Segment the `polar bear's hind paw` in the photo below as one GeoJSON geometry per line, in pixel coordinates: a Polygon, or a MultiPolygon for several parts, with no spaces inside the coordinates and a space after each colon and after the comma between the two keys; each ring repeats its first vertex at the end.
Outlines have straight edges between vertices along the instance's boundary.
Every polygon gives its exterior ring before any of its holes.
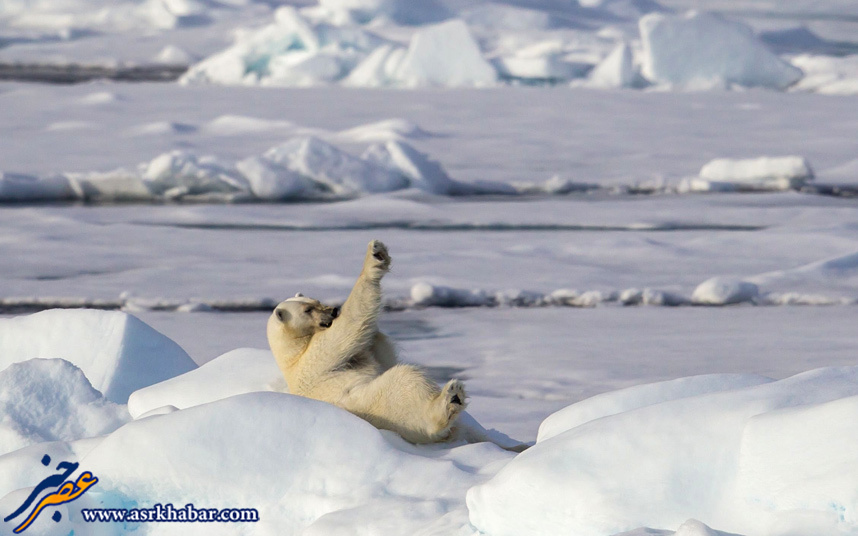
{"type": "Polygon", "coordinates": [[[464,385],[460,380],[450,380],[445,386],[442,392],[442,396],[446,407],[447,413],[450,419],[454,418],[467,406],[466,402],[467,396],[465,392],[464,385]]]}

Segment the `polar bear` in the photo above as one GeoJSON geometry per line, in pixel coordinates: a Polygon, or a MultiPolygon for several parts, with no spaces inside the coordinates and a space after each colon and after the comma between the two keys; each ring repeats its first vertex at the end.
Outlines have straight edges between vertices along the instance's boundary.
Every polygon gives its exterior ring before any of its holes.
{"type": "Polygon", "coordinates": [[[269,317],[267,328],[268,340],[276,361],[284,376],[291,393],[332,403],[353,413],[379,428],[395,431],[408,441],[417,444],[445,441],[452,438],[457,418],[466,406],[466,395],[463,382],[453,379],[441,389],[419,369],[410,365],[396,363],[395,348],[378,329],[377,321],[381,306],[381,279],[390,269],[391,259],[385,245],[376,239],[368,245],[362,271],[341,311],[299,294],[280,303],[269,317]]]}

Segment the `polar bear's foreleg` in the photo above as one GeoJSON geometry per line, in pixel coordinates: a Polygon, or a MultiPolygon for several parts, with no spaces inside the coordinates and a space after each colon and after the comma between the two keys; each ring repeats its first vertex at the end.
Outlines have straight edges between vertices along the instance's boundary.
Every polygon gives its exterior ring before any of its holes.
{"type": "Polygon", "coordinates": [[[362,270],[347,300],[343,305],[339,315],[330,328],[319,334],[324,341],[324,355],[341,360],[344,364],[355,355],[369,348],[378,330],[378,315],[381,310],[381,280],[390,268],[390,257],[384,244],[374,239],[367,248],[362,270]]]}
{"type": "Polygon", "coordinates": [[[396,365],[381,375],[364,384],[354,387],[342,404],[345,408],[367,420],[377,427],[394,431],[410,442],[418,444],[449,440],[457,417],[466,406],[466,396],[463,383],[458,380],[451,380],[441,390],[417,368],[409,365],[396,365]]]}
{"type": "Polygon", "coordinates": [[[391,260],[386,247],[381,241],[373,240],[368,246],[362,270],[350,294],[336,319],[329,328],[316,335],[319,339],[318,350],[313,358],[325,361],[314,363],[322,370],[334,369],[347,363],[355,356],[370,348],[378,332],[377,321],[381,306],[381,279],[389,269],[391,260]]]}

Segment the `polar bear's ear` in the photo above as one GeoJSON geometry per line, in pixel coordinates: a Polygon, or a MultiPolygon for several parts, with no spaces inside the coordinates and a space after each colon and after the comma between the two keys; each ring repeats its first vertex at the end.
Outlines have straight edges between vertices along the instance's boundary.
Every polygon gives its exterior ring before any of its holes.
{"type": "Polygon", "coordinates": [[[285,322],[289,320],[289,312],[285,309],[275,309],[275,314],[277,317],[281,322],[285,322]]]}
{"type": "Polygon", "coordinates": [[[296,293],[295,298],[301,298],[305,296],[303,294],[299,292],[300,293],[296,293]]]}

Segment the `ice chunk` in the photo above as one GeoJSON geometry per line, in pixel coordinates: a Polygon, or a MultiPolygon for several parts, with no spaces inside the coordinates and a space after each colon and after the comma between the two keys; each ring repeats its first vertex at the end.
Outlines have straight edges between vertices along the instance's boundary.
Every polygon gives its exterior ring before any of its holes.
{"type": "Polygon", "coordinates": [[[549,54],[542,56],[533,56],[521,55],[505,56],[497,59],[495,63],[499,74],[505,78],[547,82],[556,82],[570,79],[574,77],[577,71],[572,65],[562,60],[559,55],[549,54]]]}
{"type": "Polygon", "coordinates": [[[243,177],[234,170],[212,158],[199,159],[194,155],[185,151],[176,150],[167,153],[163,153],[148,163],[143,165],[143,179],[153,193],[164,195],[168,197],[180,197],[185,195],[204,194],[215,192],[228,193],[247,191],[249,187],[243,177]]]}
{"type": "Polygon", "coordinates": [[[131,394],[128,401],[128,410],[135,419],[164,406],[171,406],[182,409],[222,399],[239,394],[261,391],[269,391],[288,392],[284,377],[269,350],[237,349],[222,355],[189,372],[141,389],[131,394]]]}
{"type": "Polygon", "coordinates": [[[67,177],[60,175],[54,175],[43,177],[0,172],[0,201],[48,201],[75,199],[76,195],[67,177]]]}
{"type": "Polygon", "coordinates": [[[194,62],[195,58],[189,53],[180,47],[173,45],[167,45],[160,51],[154,59],[155,62],[170,65],[188,65],[194,62]]]}
{"type": "Polygon", "coordinates": [[[360,87],[384,87],[396,84],[397,72],[406,54],[406,48],[390,44],[385,44],[375,49],[351,71],[342,83],[347,86],[360,87]]]}
{"type": "Polygon", "coordinates": [[[82,199],[96,201],[141,201],[151,199],[152,194],[138,174],[120,169],[111,172],[71,173],[66,175],[77,196],[82,199]]]}
{"type": "Polygon", "coordinates": [[[192,66],[180,81],[185,84],[200,83],[295,86],[325,84],[337,81],[344,76],[373,50],[384,44],[385,40],[354,26],[333,26],[329,24],[311,22],[291,6],[284,6],[277,9],[274,22],[262,28],[239,35],[234,45],[192,66]]]}
{"type": "Polygon", "coordinates": [[[763,157],[751,159],[733,159],[721,158],[710,161],[700,171],[699,178],[686,181],[681,189],[693,191],[748,191],[769,190],[780,191],[799,188],[815,177],[807,160],[799,156],[786,156],[784,157],[763,157]]]}
{"type": "Polygon", "coordinates": [[[797,91],[808,91],[836,95],[858,95],[858,55],[851,55],[842,57],[803,54],[790,59],[791,63],[802,70],[806,75],[790,89],[797,91]]]}
{"type": "Polygon", "coordinates": [[[350,194],[370,192],[383,192],[396,190],[407,187],[408,181],[404,176],[376,164],[355,157],[315,137],[303,137],[293,139],[264,153],[265,158],[303,176],[318,182],[337,194],[350,194]]]}
{"type": "Polygon", "coordinates": [[[653,82],[694,89],[734,85],[785,89],[799,80],[802,76],[801,70],[784,61],[769,51],[748,26],[738,22],[730,21],[711,13],[690,12],[684,15],[649,14],[640,19],[639,25],[643,43],[643,75],[653,82]]]}
{"type": "Polygon", "coordinates": [[[759,297],[759,288],[756,284],[745,281],[721,277],[714,277],[702,283],[696,287],[692,295],[691,299],[693,303],[707,305],[726,305],[753,302],[759,297]]]}
{"type": "Polygon", "coordinates": [[[244,176],[248,183],[252,194],[259,199],[273,201],[304,198],[310,196],[316,189],[314,184],[302,175],[267,158],[253,156],[238,162],[236,167],[244,176]]]}
{"type": "Polygon", "coordinates": [[[607,88],[627,88],[640,86],[642,82],[635,68],[631,50],[627,43],[621,43],[601,62],[590,72],[588,83],[594,87],[607,88]]]}
{"type": "Polygon", "coordinates": [[[0,372],[0,414],[3,418],[0,422],[0,456],[31,444],[52,441],[68,441],[100,435],[111,432],[131,419],[125,406],[106,400],[101,393],[94,389],[82,371],[71,363],[62,359],[31,359],[12,364],[0,372]]]}
{"type": "Polygon", "coordinates": [[[384,144],[373,145],[367,149],[362,158],[388,168],[408,178],[411,186],[439,195],[448,195],[456,191],[458,187],[456,181],[452,180],[438,162],[429,159],[427,155],[423,154],[404,142],[390,141],[384,144]]]}
{"type": "Polygon", "coordinates": [[[267,70],[267,76],[262,79],[263,85],[276,86],[288,86],[307,87],[330,83],[339,79],[347,72],[344,64],[336,55],[309,51],[298,51],[293,53],[281,55],[272,58],[269,62],[267,70]]]}
{"type": "Polygon", "coordinates": [[[498,77],[496,71],[483,57],[479,47],[464,22],[459,19],[455,19],[419,30],[412,38],[407,51],[396,71],[395,78],[402,86],[484,86],[493,85],[498,77]]]}
{"type": "Polygon", "coordinates": [[[0,369],[19,362],[34,358],[58,358],[67,360],[81,369],[89,380],[108,400],[124,404],[133,391],[194,369],[196,365],[178,345],[133,316],[121,312],[86,310],[50,310],[31,315],[0,320],[0,369]]]}
{"type": "Polygon", "coordinates": [[[416,306],[464,307],[469,306],[480,306],[493,305],[495,302],[495,298],[482,290],[474,290],[458,289],[421,282],[414,285],[411,290],[411,298],[416,306]]]}

